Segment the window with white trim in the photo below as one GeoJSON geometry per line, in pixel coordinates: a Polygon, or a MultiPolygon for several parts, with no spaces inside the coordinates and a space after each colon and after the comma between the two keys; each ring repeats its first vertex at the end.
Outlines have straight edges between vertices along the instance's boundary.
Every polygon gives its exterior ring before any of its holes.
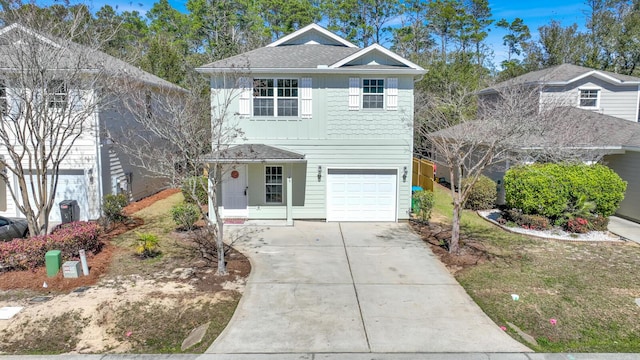
{"type": "Polygon", "coordinates": [[[298,87],[299,89],[298,79],[254,79],[253,92],[253,116],[298,117],[299,110],[298,87]]]}
{"type": "Polygon", "coordinates": [[[600,90],[596,89],[581,89],[579,96],[579,106],[587,108],[597,108],[599,105],[599,98],[600,90]]]}
{"type": "Polygon", "coordinates": [[[363,79],[362,86],[363,92],[362,105],[363,109],[384,109],[384,79],[363,79]]]}
{"type": "Polygon", "coordinates": [[[0,115],[7,115],[8,111],[8,103],[7,90],[5,82],[0,80],[0,115]]]}
{"type": "Polygon", "coordinates": [[[67,87],[66,83],[62,80],[50,80],[47,84],[47,92],[46,97],[49,109],[50,108],[62,109],[66,107],[67,103],[67,87]]]}
{"type": "Polygon", "coordinates": [[[265,166],[265,202],[269,204],[282,203],[283,201],[283,166],[265,166]]]}

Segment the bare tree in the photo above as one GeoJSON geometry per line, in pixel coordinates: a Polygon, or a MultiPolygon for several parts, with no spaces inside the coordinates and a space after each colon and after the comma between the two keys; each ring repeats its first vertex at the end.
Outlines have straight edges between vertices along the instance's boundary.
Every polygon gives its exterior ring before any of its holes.
{"type": "Polygon", "coordinates": [[[495,92],[479,101],[477,94],[464,88],[451,85],[447,94],[443,96],[431,95],[418,97],[416,103],[417,113],[415,119],[416,151],[423,153],[431,152],[434,158],[448,167],[453,205],[452,236],[448,251],[456,254],[459,250],[460,222],[461,213],[473,186],[484,171],[493,166],[505,166],[507,161],[515,162],[522,161],[583,159],[591,147],[592,131],[583,119],[593,113],[564,106],[555,106],[549,98],[542,106],[540,100],[540,86],[509,86],[497,88],[495,92]]]}
{"type": "Polygon", "coordinates": [[[104,105],[103,88],[109,78],[97,50],[98,46],[81,46],[73,42],[77,37],[87,35],[83,25],[87,14],[80,12],[62,22],[58,19],[44,17],[33,7],[12,8],[4,4],[0,19],[6,26],[0,30],[0,58],[3,64],[0,73],[0,110],[2,117],[0,124],[0,177],[5,183],[19,211],[25,215],[32,235],[39,234],[47,229],[58,183],[59,171],[65,167],[80,168],[90,166],[94,163],[84,158],[77,149],[78,144],[95,136],[96,113],[99,106],[104,105]]]}
{"type": "Polygon", "coordinates": [[[138,127],[125,129],[109,134],[116,144],[127,152],[133,165],[147,169],[151,174],[168,179],[173,186],[187,186],[193,202],[197,203],[206,224],[204,231],[206,238],[198,241],[199,250],[206,260],[217,261],[217,274],[222,275],[226,274],[223,219],[218,209],[218,189],[222,182],[223,174],[226,169],[221,162],[224,152],[235,139],[243,135],[234,120],[234,116],[228,112],[231,103],[239,94],[239,87],[242,82],[240,74],[226,73],[215,77],[220,86],[211,89],[210,101],[196,85],[196,90],[159,89],[151,93],[131,83],[123,84],[121,93],[122,109],[133,115],[138,127]],[[197,195],[200,191],[205,191],[215,214],[206,214],[206,206],[197,195]],[[208,173],[208,182],[190,181],[196,177],[200,177],[206,169],[208,173]]]}

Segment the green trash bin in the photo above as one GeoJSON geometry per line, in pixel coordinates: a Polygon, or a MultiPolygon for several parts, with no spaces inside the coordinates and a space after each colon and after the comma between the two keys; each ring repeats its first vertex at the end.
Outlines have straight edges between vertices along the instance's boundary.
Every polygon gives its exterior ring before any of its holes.
{"type": "Polygon", "coordinates": [[[59,271],[61,267],[61,250],[49,250],[45,255],[45,263],[47,275],[48,277],[52,277],[56,276],[59,271]]]}

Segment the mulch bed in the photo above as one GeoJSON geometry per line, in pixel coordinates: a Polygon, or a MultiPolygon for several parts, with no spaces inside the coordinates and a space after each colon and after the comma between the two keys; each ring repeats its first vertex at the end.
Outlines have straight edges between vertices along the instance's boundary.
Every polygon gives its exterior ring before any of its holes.
{"type": "MultiPolygon", "coordinates": [[[[89,276],[81,276],[75,279],[64,278],[61,270],[55,277],[47,278],[45,266],[33,270],[17,271],[12,271],[0,273],[0,290],[26,289],[42,293],[55,292],[66,292],[84,286],[94,285],[108,270],[113,256],[119,249],[110,243],[110,239],[145,224],[142,219],[133,217],[128,221],[124,223],[116,224],[101,235],[101,240],[104,245],[99,253],[95,254],[87,254],[90,272],[89,276]],[[42,287],[46,281],[47,287],[42,287]]],[[[124,213],[129,216],[134,213],[155,203],[156,201],[164,199],[180,191],[179,189],[168,189],[136,202],[130,204],[124,209],[124,213]]]]}

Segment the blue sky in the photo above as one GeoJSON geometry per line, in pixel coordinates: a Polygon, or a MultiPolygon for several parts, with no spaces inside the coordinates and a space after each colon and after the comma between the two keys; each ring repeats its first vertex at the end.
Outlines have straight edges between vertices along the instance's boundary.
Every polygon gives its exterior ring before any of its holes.
{"type": "MultiPolygon", "coordinates": [[[[548,23],[553,19],[561,22],[564,27],[576,23],[584,30],[585,14],[587,7],[583,0],[490,0],[490,4],[494,18],[498,20],[504,18],[511,21],[517,17],[522,18],[531,31],[532,35],[536,40],[539,27],[548,23]]],[[[129,11],[136,10],[144,14],[153,4],[155,0],[111,0],[93,0],[88,3],[95,11],[105,4],[109,4],[115,7],[120,11],[129,11]]],[[[498,64],[506,58],[506,47],[502,45],[502,37],[506,33],[501,29],[492,28],[487,42],[493,50],[495,58],[494,62],[498,64]]],[[[186,11],[185,5],[187,0],[169,0],[173,7],[181,11],[186,11]]]]}

